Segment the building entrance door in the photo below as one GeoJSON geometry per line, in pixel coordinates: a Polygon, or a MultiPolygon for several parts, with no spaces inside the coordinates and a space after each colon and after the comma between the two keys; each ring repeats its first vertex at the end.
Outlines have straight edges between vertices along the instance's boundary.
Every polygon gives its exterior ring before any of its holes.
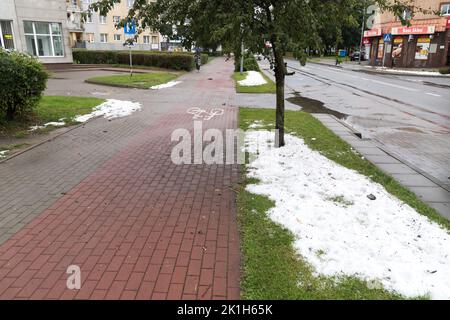
{"type": "Polygon", "coordinates": [[[448,40],[448,44],[447,55],[447,66],[450,66],[450,40],[448,40]]]}

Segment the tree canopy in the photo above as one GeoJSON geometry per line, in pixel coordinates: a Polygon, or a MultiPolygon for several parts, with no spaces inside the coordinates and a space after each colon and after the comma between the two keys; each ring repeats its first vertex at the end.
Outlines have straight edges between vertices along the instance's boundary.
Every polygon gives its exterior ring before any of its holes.
{"type": "MultiPolygon", "coordinates": [[[[284,146],[284,88],[286,72],[284,56],[286,52],[293,52],[296,58],[305,64],[307,48],[318,48],[331,39],[339,39],[343,37],[346,29],[357,26],[361,18],[362,0],[198,0],[136,0],[129,13],[118,25],[118,28],[133,20],[142,29],[149,28],[158,31],[165,36],[181,40],[188,49],[193,45],[209,48],[214,48],[220,45],[234,52],[236,56],[240,55],[241,41],[250,52],[263,54],[270,60],[274,70],[277,86],[277,109],[276,128],[279,132],[277,141],[279,146],[284,146]],[[271,48],[266,47],[267,42],[271,43],[271,48]]],[[[422,9],[416,8],[414,0],[369,0],[383,10],[389,10],[403,19],[403,11],[408,10],[414,13],[422,9]]],[[[101,0],[91,5],[92,9],[104,15],[120,0],[101,0]]]]}

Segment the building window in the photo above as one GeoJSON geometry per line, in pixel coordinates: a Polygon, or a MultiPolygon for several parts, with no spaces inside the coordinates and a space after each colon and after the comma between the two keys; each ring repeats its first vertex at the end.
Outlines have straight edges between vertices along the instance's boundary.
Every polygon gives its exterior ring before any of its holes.
{"type": "Polygon", "coordinates": [[[116,41],[120,41],[121,39],[121,35],[119,34],[114,34],[114,40],[116,41]]]}
{"type": "Polygon", "coordinates": [[[64,55],[61,24],[57,23],[41,22],[24,21],[24,26],[27,50],[32,55],[41,57],[62,56],[64,55]]]}
{"type": "Polygon", "coordinates": [[[450,2],[449,4],[445,4],[441,5],[441,14],[446,15],[446,16],[450,15],[450,2]]]}
{"type": "Polygon", "coordinates": [[[157,36],[152,36],[152,44],[158,44],[159,43],[158,38],[157,36]]]}
{"type": "Polygon", "coordinates": [[[94,41],[94,33],[86,33],[86,38],[84,39],[88,42],[93,43],[94,41]]]}
{"type": "Polygon", "coordinates": [[[120,21],[120,16],[113,16],[113,22],[115,23],[119,23],[120,21]]]}
{"type": "Polygon", "coordinates": [[[103,43],[107,43],[108,41],[108,35],[105,33],[101,33],[100,36],[100,42],[103,43]]]}
{"type": "Polygon", "coordinates": [[[99,19],[100,24],[106,24],[106,16],[101,15],[100,14],[99,19]]]}
{"type": "Polygon", "coordinates": [[[86,23],[93,23],[93,19],[92,16],[93,18],[93,13],[90,11],[88,11],[86,15],[86,23]]]}
{"type": "Polygon", "coordinates": [[[403,11],[402,18],[405,20],[411,20],[412,18],[412,10],[410,9],[406,9],[403,11]]]}
{"type": "Polygon", "coordinates": [[[377,59],[380,60],[383,58],[384,52],[384,40],[382,39],[380,39],[378,43],[377,59]]]}
{"type": "Polygon", "coordinates": [[[12,30],[11,21],[0,21],[0,47],[4,48],[5,49],[14,49],[14,43],[12,30]]]}
{"type": "Polygon", "coordinates": [[[149,44],[150,42],[150,36],[143,36],[143,43],[145,44],[149,44]]]}
{"type": "Polygon", "coordinates": [[[129,8],[133,7],[134,3],[134,0],[127,0],[127,7],[129,8]]]}
{"type": "Polygon", "coordinates": [[[431,40],[429,37],[419,37],[417,41],[415,57],[416,60],[427,60],[429,55],[431,40]]]}

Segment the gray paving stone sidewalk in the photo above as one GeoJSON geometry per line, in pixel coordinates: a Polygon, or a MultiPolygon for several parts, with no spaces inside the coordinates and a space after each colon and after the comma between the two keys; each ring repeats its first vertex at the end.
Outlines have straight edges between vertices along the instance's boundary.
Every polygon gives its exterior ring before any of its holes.
{"type": "Polygon", "coordinates": [[[234,96],[227,97],[223,94],[201,89],[198,84],[215,74],[214,61],[204,66],[201,73],[189,73],[179,78],[182,83],[175,87],[163,90],[122,89],[85,83],[84,79],[94,76],[114,74],[116,72],[94,70],[90,71],[58,72],[48,83],[47,95],[88,96],[141,102],[142,110],[127,117],[111,120],[98,118],[52,140],[0,164],[0,245],[51,205],[115,154],[129,144],[132,138],[155,123],[161,116],[175,109],[186,109],[193,106],[202,107],[229,105],[234,96]]]}
{"type": "Polygon", "coordinates": [[[370,140],[358,138],[352,130],[332,115],[324,114],[312,114],[327,127],[348,143],[363,156],[386,173],[390,175],[400,183],[416,194],[420,199],[438,211],[444,217],[450,218],[450,192],[438,184],[407,164],[403,163],[392,155],[388,153],[379,145],[375,142],[370,140]]]}

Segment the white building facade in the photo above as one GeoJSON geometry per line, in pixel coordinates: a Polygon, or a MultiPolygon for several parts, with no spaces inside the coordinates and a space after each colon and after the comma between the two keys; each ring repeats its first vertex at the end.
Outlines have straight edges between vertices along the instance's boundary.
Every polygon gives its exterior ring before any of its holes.
{"type": "MultiPolygon", "coordinates": [[[[115,27],[116,23],[127,16],[129,9],[134,5],[134,0],[121,0],[121,2],[114,5],[114,6],[107,16],[102,16],[95,12],[91,12],[91,14],[83,24],[83,42],[76,46],[90,50],[129,50],[123,45],[127,37],[124,32],[124,28],[118,29],[115,27]]],[[[145,28],[139,35],[135,44],[134,50],[148,51],[161,49],[161,38],[159,33],[145,28]]],[[[98,0],[81,0],[81,11],[87,12],[90,4],[98,0]]]]}
{"type": "Polygon", "coordinates": [[[67,9],[66,0],[0,0],[0,46],[3,48],[25,52],[37,57],[42,62],[46,64],[63,63],[73,63],[72,54],[67,26],[67,9]]]}

